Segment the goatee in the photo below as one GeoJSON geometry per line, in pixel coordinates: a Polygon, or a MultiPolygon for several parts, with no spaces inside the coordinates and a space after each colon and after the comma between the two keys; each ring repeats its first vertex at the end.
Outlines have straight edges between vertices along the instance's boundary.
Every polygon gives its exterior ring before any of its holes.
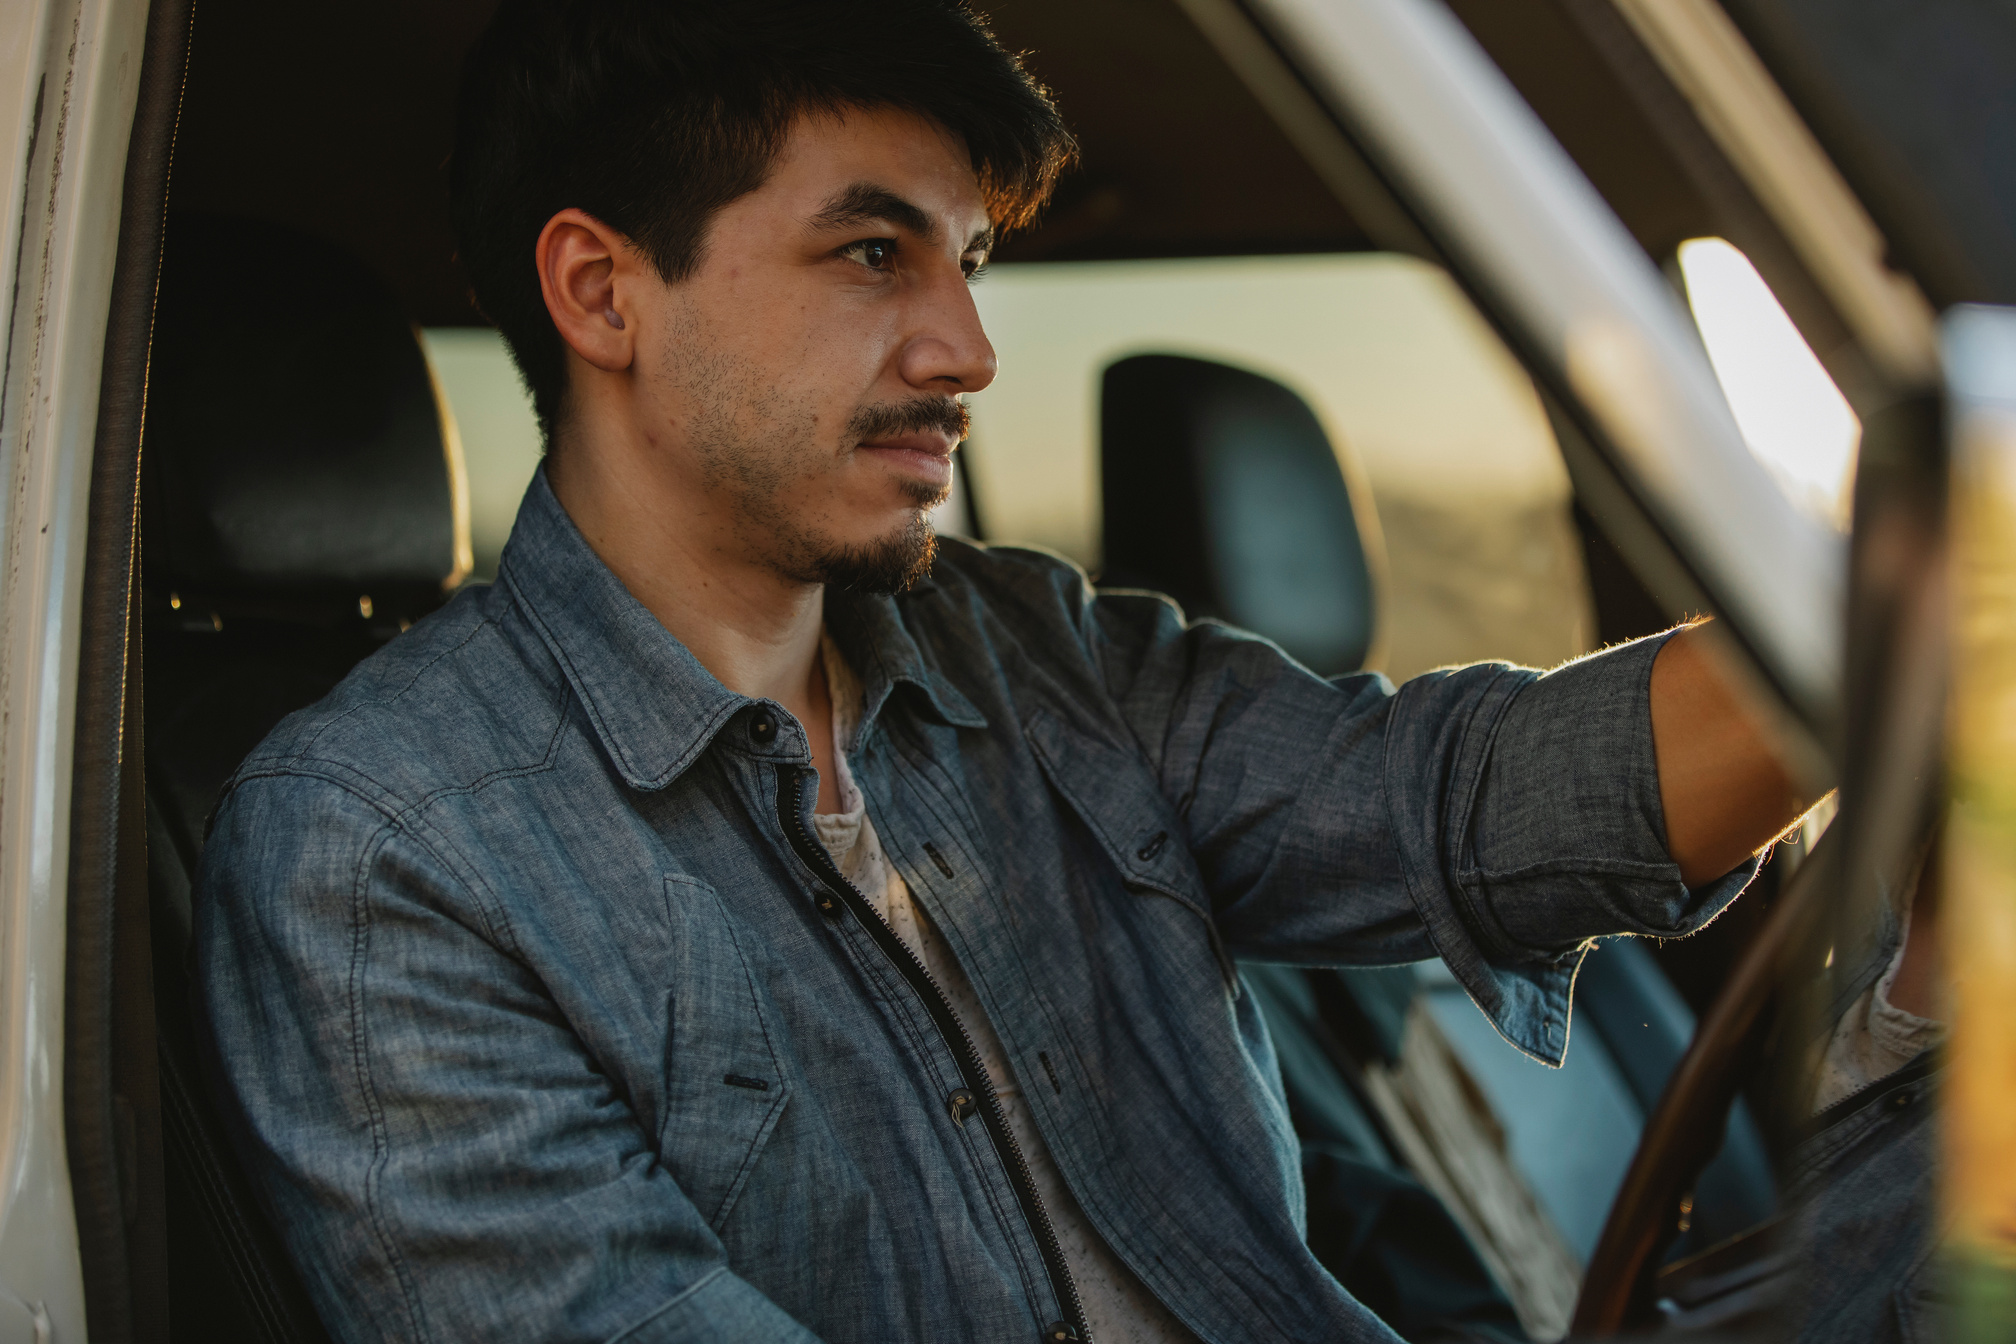
{"type": "Polygon", "coordinates": [[[901,531],[871,543],[839,550],[821,558],[821,581],[830,588],[847,591],[881,594],[904,593],[931,571],[938,541],[927,511],[942,499],[943,491],[912,489],[913,498],[922,493],[926,495],[901,531]]]}

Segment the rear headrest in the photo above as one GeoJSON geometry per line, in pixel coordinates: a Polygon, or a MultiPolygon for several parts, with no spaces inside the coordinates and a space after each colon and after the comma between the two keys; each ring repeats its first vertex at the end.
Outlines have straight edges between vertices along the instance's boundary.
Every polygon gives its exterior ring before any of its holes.
{"type": "Polygon", "coordinates": [[[434,605],[467,572],[466,490],[450,450],[452,431],[416,333],[389,292],[361,263],[325,241],[277,225],[210,216],[171,218],[164,252],[144,442],[148,586],[192,592],[209,608],[237,606],[274,612],[354,609],[367,596],[385,613],[434,605]]]}
{"type": "Polygon", "coordinates": [[[1331,676],[1360,667],[1372,642],[1374,624],[1373,592],[1365,551],[1339,460],[1315,415],[1297,394],[1270,378],[1226,365],[1181,356],[1149,354],[1123,359],[1106,368],[1102,386],[1103,585],[1154,588],[1176,598],[1192,616],[1215,616],[1268,637],[1315,671],[1331,676]]]}

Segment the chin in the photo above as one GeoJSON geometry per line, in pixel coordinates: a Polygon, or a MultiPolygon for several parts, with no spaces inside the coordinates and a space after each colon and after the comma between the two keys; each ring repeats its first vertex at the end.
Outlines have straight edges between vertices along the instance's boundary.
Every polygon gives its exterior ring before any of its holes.
{"type": "Polygon", "coordinates": [[[879,593],[903,593],[929,573],[936,553],[937,540],[924,506],[907,510],[896,525],[852,543],[829,547],[819,559],[819,579],[829,587],[847,591],[879,593]]]}

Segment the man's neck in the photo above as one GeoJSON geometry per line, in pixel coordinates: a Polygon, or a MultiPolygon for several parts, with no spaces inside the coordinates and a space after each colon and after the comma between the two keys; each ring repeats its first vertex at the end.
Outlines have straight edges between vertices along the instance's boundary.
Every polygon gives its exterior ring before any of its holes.
{"type": "Polygon", "coordinates": [[[757,559],[743,555],[667,494],[660,481],[636,478],[608,456],[569,449],[548,458],[548,484],[589,545],[631,593],[726,687],[747,696],[773,699],[797,714],[808,698],[823,631],[823,586],[790,581],[757,559]]]}
{"type": "Polygon", "coordinates": [[[776,701],[804,727],[819,782],[816,811],[838,810],[831,707],[819,654],[823,629],[823,585],[795,582],[781,575],[734,536],[732,522],[695,505],[644,466],[648,453],[597,450],[602,444],[576,440],[549,457],[545,467],[550,488],[592,550],[645,608],[727,688],[742,695],[776,701]]]}

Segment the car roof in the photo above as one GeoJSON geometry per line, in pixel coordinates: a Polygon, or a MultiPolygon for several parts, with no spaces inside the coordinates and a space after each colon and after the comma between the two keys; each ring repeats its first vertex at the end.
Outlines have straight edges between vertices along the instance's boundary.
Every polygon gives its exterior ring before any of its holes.
{"type": "MultiPolygon", "coordinates": [[[[493,9],[493,0],[363,1],[340,7],[276,7],[240,0],[208,0],[198,21],[173,188],[176,208],[247,211],[334,235],[389,279],[410,312],[426,326],[479,323],[453,259],[445,176],[459,61],[493,9]],[[259,162],[258,199],[244,201],[246,161],[259,162]]],[[[1366,249],[1375,243],[1175,0],[999,0],[987,7],[999,37],[1054,89],[1085,153],[1042,222],[1004,247],[1002,260],[1064,260],[1366,249]]],[[[1896,253],[1937,303],[2016,300],[2016,147],[1992,128],[2016,94],[2016,15],[1960,0],[1926,0],[1911,19],[1929,38],[1899,45],[1890,5],[1803,0],[1731,0],[1726,7],[1877,218],[1896,253]]],[[[1451,6],[1650,254],[1662,259],[1687,237],[1724,235],[1751,255],[1818,351],[1841,341],[1837,322],[1762,211],[1608,0],[1453,0],[1451,6]]]]}

